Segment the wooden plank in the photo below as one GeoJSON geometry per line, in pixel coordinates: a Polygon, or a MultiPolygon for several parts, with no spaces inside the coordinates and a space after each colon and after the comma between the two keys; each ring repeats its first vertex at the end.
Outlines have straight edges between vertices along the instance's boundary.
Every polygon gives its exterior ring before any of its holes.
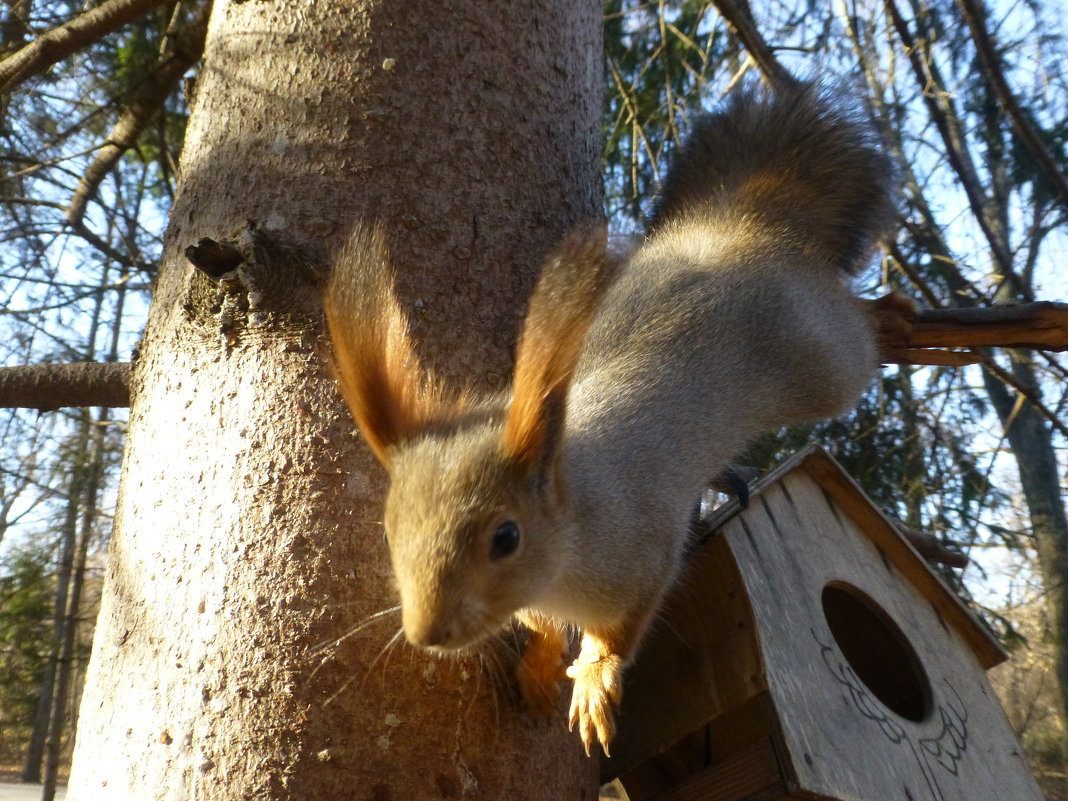
{"type": "Polygon", "coordinates": [[[631,801],[649,801],[678,786],[697,774],[705,771],[773,737],[774,714],[767,692],[763,693],[685,736],[665,750],[627,772],[620,780],[631,801]]]}
{"type": "Polygon", "coordinates": [[[789,798],[782,780],[778,762],[770,739],[764,739],[693,776],[667,791],[655,797],[655,801],[766,801],[789,798]]]}
{"type": "Polygon", "coordinates": [[[766,689],[764,677],[745,586],[723,537],[714,537],[691,556],[683,574],[666,600],[655,627],[646,638],[636,660],[625,675],[623,700],[617,716],[618,730],[612,745],[612,758],[602,760],[602,784],[640,764],[714,718],[742,704],[766,689]]]}
{"type": "Polygon", "coordinates": [[[627,772],[619,780],[626,792],[629,801],[651,801],[709,767],[711,758],[708,748],[709,733],[707,726],[691,732],[659,754],[653,756],[627,772]]]}
{"type": "Polygon", "coordinates": [[[1057,302],[1037,302],[1026,304],[968,309],[931,309],[918,312],[908,339],[908,348],[945,347],[978,347],[983,346],[1024,347],[1055,351],[1068,350],[1068,304],[1057,302]]]}
{"type": "Polygon", "coordinates": [[[775,739],[778,731],[772,703],[768,692],[763,692],[742,705],[716,718],[705,727],[703,744],[707,757],[707,764],[722,760],[758,742],[770,738],[775,739]]]}
{"type": "MultiPolygon", "coordinates": [[[[767,681],[783,743],[783,773],[793,796],[872,801],[960,801],[987,798],[1039,801],[1041,797],[970,642],[964,637],[969,627],[947,618],[943,590],[922,592],[916,583],[915,556],[897,536],[877,542],[856,518],[872,522],[855,503],[847,510],[826,487],[826,475],[818,483],[809,471],[811,453],[804,464],[763,489],[745,510],[722,525],[750,595],[767,681]],[[875,610],[872,626],[892,622],[891,634],[871,640],[879,649],[904,637],[913,655],[884,660],[884,666],[914,665],[922,695],[918,703],[913,698],[896,712],[875,695],[882,679],[865,685],[856,672],[880,668],[880,660],[858,660],[856,670],[844,654],[823,606],[826,587],[844,588],[875,610]]],[[[894,692],[884,694],[889,704],[898,705],[894,692]]]]}

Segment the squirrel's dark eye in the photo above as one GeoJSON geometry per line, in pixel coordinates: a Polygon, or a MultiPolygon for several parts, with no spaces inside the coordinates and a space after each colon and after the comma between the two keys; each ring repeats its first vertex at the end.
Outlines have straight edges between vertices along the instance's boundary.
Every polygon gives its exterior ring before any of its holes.
{"type": "Polygon", "coordinates": [[[497,560],[508,556],[515,552],[518,547],[520,539],[520,533],[518,525],[513,521],[508,520],[500,524],[496,530],[493,537],[490,556],[491,560],[497,560]]]}

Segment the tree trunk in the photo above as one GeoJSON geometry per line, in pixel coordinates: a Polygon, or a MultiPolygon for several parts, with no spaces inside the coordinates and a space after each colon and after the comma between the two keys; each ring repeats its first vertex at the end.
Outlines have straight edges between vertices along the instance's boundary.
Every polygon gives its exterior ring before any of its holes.
{"type": "Polygon", "coordinates": [[[597,770],[562,721],[532,727],[518,712],[508,676],[485,675],[479,660],[440,661],[393,642],[400,617],[377,619],[344,641],[320,669],[315,644],[335,641],[357,622],[396,603],[380,521],[384,476],[357,437],[323,365],[324,332],[312,263],[322,263],[357,218],[379,218],[390,231],[400,289],[428,362],[483,389],[505,387],[515,329],[541,256],[574,223],[599,215],[600,6],[591,0],[545,0],[533,6],[484,0],[250,3],[218,1],[214,9],[150,319],[132,375],[130,423],[105,590],[83,701],[69,799],[593,798],[597,770]],[[218,288],[180,255],[202,237],[238,243],[246,259],[235,279],[218,288]]]}

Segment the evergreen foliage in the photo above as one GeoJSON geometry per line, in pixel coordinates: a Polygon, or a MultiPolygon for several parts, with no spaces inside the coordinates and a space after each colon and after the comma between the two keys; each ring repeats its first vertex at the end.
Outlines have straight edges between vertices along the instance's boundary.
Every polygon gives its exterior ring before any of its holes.
{"type": "Polygon", "coordinates": [[[5,763],[19,757],[26,741],[37,704],[39,687],[48,661],[51,642],[50,619],[52,596],[54,592],[47,552],[20,550],[7,553],[0,560],[0,763],[5,763]]]}

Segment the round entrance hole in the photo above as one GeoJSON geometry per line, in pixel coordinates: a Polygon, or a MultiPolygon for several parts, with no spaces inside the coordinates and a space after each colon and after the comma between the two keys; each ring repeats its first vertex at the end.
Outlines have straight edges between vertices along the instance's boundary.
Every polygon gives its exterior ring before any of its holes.
{"type": "Polygon", "coordinates": [[[916,722],[924,721],[932,707],[930,685],[919,658],[905,635],[887,613],[865,594],[851,585],[835,582],[827,585],[822,592],[822,604],[825,616],[836,643],[858,679],[888,708],[903,718],[916,722]]]}

